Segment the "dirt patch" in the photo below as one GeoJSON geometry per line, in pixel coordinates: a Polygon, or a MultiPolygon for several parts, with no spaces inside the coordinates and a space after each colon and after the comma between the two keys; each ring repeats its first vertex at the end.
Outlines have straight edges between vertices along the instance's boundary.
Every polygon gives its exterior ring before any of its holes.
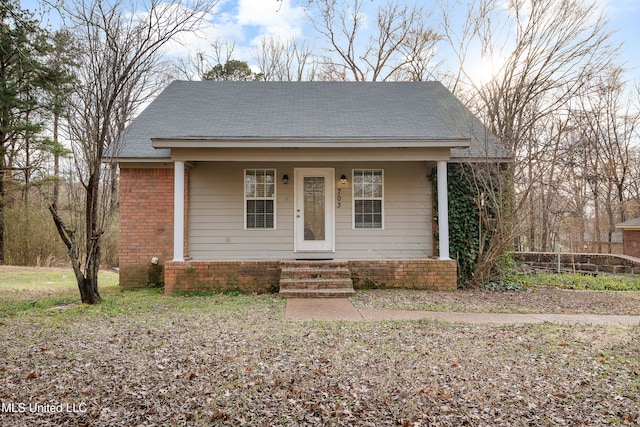
{"type": "Polygon", "coordinates": [[[80,302],[73,302],[73,303],[57,305],[49,308],[46,310],[55,311],[63,311],[79,307],[84,305],[80,302]]]}

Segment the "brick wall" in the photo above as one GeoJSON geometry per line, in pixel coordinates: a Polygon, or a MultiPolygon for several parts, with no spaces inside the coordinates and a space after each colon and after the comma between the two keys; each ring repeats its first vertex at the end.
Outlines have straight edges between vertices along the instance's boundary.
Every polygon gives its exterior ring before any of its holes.
{"type": "Polygon", "coordinates": [[[623,236],[624,254],[633,257],[640,258],[640,230],[625,229],[623,232],[623,236]]]}
{"type": "Polygon", "coordinates": [[[457,265],[455,260],[422,259],[404,259],[400,260],[354,260],[348,261],[353,283],[355,289],[372,287],[379,288],[401,288],[435,290],[455,290],[457,286],[457,265]]]}
{"type": "Polygon", "coordinates": [[[244,292],[254,292],[258,293],[277,292],[280,275],[280,261],[187,261],[185,262],[167,262],[165,266],[165,294],[170,294],[174,292],[238,290],[244,292]]]}
{"type": "MultiPolygon", "coordinates": [[[[164,283],[164,264],[173,258],[173,236],[174,172],[172,168],[120,168],[120,231],[119,250],[120,286],[127,288],[135,288],[160,285],[164,283]],[[158,257],[159,261],[158,265],[151,264],[152,257],[158,257]]],[[[188,174],[185,174],[185,196],[187,187],[188,174]]]]}

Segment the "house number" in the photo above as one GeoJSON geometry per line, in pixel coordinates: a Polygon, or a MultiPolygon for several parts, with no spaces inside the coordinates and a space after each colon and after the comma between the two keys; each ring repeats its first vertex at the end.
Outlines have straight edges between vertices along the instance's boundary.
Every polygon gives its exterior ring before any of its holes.
{"type": "Polygon", "coordinates": [[[337,208],[340,208],[341,206],[341,199],[342,201],[341,193],[341,189],[338,189],[337,192],[337,198],[336,196],[337,202],[337,208]]]}

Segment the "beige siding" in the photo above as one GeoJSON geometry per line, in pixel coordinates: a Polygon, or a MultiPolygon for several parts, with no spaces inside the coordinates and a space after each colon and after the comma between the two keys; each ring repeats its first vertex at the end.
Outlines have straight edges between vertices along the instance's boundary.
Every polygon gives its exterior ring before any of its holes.
{"type": "Polygon", "coordinates": [[[326,258],[347,259],[418,258],[432,255],[432,201],[431,184],[427,177],[432,167],[425,162],[391,162],[387,163],[367,162],[306,163],[224,162],[198,162],[190,172],[189,238],[189,255],[197,260],[326,258]],[[294,171],[294,167],[335,167],[336,185],[340,189],[339,178],[344,173],[349,179],[347,187],[341,189],[341,207],[335,209],[336,232],[336,253],[294,253],[294,171]],[[277,172],[276,230],[244,230],[244,169],[275,168],[277,172]],[[384,230],[352,229],[351,169],[373,169],[384,169],[384,230]],[[289,183],[285,185],[282,181],[283,174],[289,175],[289,183]]]}

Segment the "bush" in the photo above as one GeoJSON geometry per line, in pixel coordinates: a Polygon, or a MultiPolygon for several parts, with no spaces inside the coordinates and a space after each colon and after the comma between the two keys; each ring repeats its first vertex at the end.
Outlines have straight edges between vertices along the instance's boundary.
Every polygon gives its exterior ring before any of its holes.
{"type": "Polygon", "coordinates": [[[21,202],[5,209],[5,262],[12,265],[35,266],[45,266],[58,265],[67,263],[67,253],[66,248],[60,239],[50,214],[47,210],[36,202],[27,203],[21,202]]]}

